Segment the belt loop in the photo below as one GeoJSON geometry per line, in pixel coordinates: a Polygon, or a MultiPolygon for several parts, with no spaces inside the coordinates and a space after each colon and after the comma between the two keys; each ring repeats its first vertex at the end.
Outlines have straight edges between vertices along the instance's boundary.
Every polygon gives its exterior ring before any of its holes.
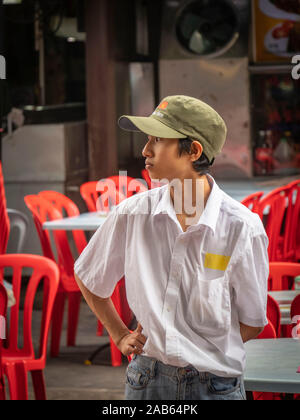
{"type": "Polygon", "coordinates": [[[150,369],[150,377],[153,378],[155,377],[155,369],[157,362],[157,360],[153,359],[151,360],[150,369]]]}

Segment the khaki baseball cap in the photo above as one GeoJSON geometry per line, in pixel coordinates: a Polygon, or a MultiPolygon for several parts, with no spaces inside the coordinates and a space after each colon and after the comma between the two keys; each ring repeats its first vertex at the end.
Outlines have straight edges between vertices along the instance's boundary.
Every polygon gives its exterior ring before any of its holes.
{"type": "Polygon", "coordinates": [[[189,137],[199,141],[203,147],[203,151],[211,163],[214,160],[215,156],[220,153],[224,144],[226,139],[227,129],[225,122],[217,112],[207,104],[200,100],[192,97],[181,95],[175,95],[164,98],[152,114],[148,117],[141,117],[124,115],[119,118],[118,123],[121,128],[128,131],[138,131],[155,137],[166,138],[176,138],[181,139],[189,137]]]}

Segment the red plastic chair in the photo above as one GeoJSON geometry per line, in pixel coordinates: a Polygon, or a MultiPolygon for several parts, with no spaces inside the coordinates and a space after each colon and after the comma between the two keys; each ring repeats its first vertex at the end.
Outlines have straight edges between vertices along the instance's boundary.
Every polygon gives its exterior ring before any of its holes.
{"type": "MultiPolygon", "coordinates": [[[[80,214],[79,210],[75,203],[70,199],[64,195],[58,192],[54,191],[43,191],[39,193],[39,197],[40,196],[52,203],[63,215],[65,212],[68,217],[72,217],[79,216],[80,214]]],[[[75,243],[78,255],[80,255],[86,246],[87,244],[86,238],[84,233],[81,229],[72,231],[74,242],[75,243]]],[[[100,321],[98,321],[97,335],[100,336],[103,334],[103,327],[100,321]]]]}
{"type": "Polygon", "coordinates": [[[109,211],[111,206],[118,204],[126,198],[121,192],[117,190],[112,179],[111,181],[92,181],[82,184],[80,188],[80,192],[81,196],[85,202],[89,212],[104,211],[109,211]],[[100,197],[103,193],[105,198],[100,197]]]}
{"type": "MultiPolygon", "coordinates": [[[[59,210],[61,214],[66,213],[67,217],[72,217],[79,216],[80,212],[76,204],[70,199],[66,196],[58,192],[54,191],[41,191],[38,195],[49,201],[59,210]]],[[[78,254],[79,254],[83,251],[87,244],[86,237],[82,230],[73,230],[72,233],[78,254]]]]}
{"type": "Polygon", "coordinates": [[[4,185],[4,181],[1,162],[0,163],[0,254],[4,254],[6,252],[9,235],[10,229],[10,225],[9,218],[7,213],[6,204],[6,199],[4,185]]]}
{"type": "Polygon", "coordinates": [[[293,278],[300,275],[300,263],[282,262],[271,262],[269,265],[270,269],[269,274],[269,290],[276,291],[285,290],[289,290],[289,285],[293,286],[294,282],[293,278]],[[292,278],[290,282],[288,281],[288,277],[292,278]]]}
{"type": "MultiPolygon", "coordinates": [[[[73,256],[69,246],[68,238],[64,231],[54,231],[53,233],[57,255],[57,261],[60,271],[60,282],[58,291],[55,302],[52,320],[51,345],[51,357],[57,357],[59,353],[60,341],[64,311],[65,299],[68,298],[68,315],[67,346],[74,346],[75,344],[81,298],[82,294],[74,278],[73,266],[74,262],[73,256]]],[[[31,212],[40,240],[44,256],[50,258],[54,261],[56,260],[52,251],[49,232],[42,229],[42,224],[48,220],[56,220],[62,218],[62,213],[49,202],[40,196],[34,195],[29,195],[24,197],[24,201],[31,212]]]]}
{"type": "MultiPolygon", "coordinates": [[[[275,189],[269,193],[263,198],[267,201],[271,201],[275,199],[279,196],[285,197],[285,205],[283,217],[279,227],[279,220],[277,220],[277,231],[280,226],[280,232],[277,240],[276,249],[273,249],[274,255],[272,260],[276,261],[297,262],[296,250],[297,248],[296,244],[298,235],[297,234],[297,225],[299,228],[300,202],[300,180],[298,180],[286,185],[275,189]]],[[[276,214],[275,210],[272,214],[276,214]]],[[[281,212],[279,214],[281,218],[281,212]]],[[[276,215],[274,219],[277,219],[276,215]]]]}
{"type": "Polygon", "coordinates": [[[2,361],[2,341],[5,337],[5,333],[4,335],[6,323],[5,320],[6,320],[7,302],[7,295],[5,287],[0,282],[0,400],[5,400],[6,396],[5,395],[5,388],[4,375],[2,361]]]}
{"type": "Polygon", "coordinates": [[[286,261],[296,262],[300,260],[300,241],[299,237],[300,223],[300,180],[296,180],[288,184],[289,191],[288,194],[289,203],[289,207],[287,211],[286,222],[286,234],[283,246],[283,254],[282,258],[286,261]]]}
{"type": "MultiPolygon", "coordinates": [[[[74,260],[69,245],[68,239],[65,231],[53,231],[54,238],[58,257],[58,263],[61,275],[60,285],[55,304],[55,310],[53,311],[52,324],[51,353],[53,357],[57,356],[59,352],[59,346],[61,333],[65,299],[67,295],[69,299],[67,345],[71,346],[75,345],[75,341],[79,315],[79,307],[82,295],[74,278],[74,260]]],[[[25,202],[33,214],[35,222],[38,227],[38,233],[44,232],[43,241],[45,243],[45,232],[42,228],[42,225],[47,219],[54,220],[62,218],[62,213],[47,200],[40,196],[31,195],[24,198],[25,202]]],[[[118,283],[112,296],[112,301],[124,323],[128,325],[132,317],[132,313],[128,305],[125,288],[125,280],[124,276],[118,283]]],[[[111,358],[113,367],[122,365],[122,356],[119,350],[110,338],[111,348],[111,358]]],[[[49,238],[46,236],[49,242],[47,248],[51,246],[49,238]]]]}
{"type": "Polygon", "coordinates": [[[104,181],[99,181],[97,184],[97,190],[100,195],[99,196],[96,203],[96,211],[103,211],[108,212],[111,210],[112,206],[117,205],[122,201],[126,199],[126,196],[122,192],[118,190],[113,180],[107,179],[104,181]]]}
{"type": "Polygon", "coordinates": [[[116,176],[111,176],[107,178],[113,181],[114,181],[116,187],[119,192],[120,192],[127,198],[137,193],[148,191],[147,183],[143,183],[141,180],[130,177],[129,176],[115,175],[116,176]]]}
{"type": "Polygon", "coordinates": [[[268,295],[267,302],[267,318],[268,318],[275,329],[276,333],[276,337],[279,338],[281,337],[281,314],[279,305],[276,300],[271,297],[272,296],[268,295]]]}
{"type": "Polygon", "coordinates": [[[279,247],[281,240],[281,236],[280,236],[283,223],[286,206],[286,196],[284,191],[274,194],[269,194],[258,202],[258,206],[257,211],[263,223],[264,223],[266,232],[269,239],[269,244],[268,251],[269,261],[278,261],[277,251],[279,247]],[[266,222],[264,212],[269,206],[269,210],[266,222]]]}
{"type": "MultiPolygon", "coordinates": [[[[43,191],[39,193],[39,195],[52,203],[61,213],[65,212],[68,217],[72,217],[77,216],[80,214],[79,210],[74,202],[67,197],[62,194],[58,192],[52,191],[43,191]]],[[[124,280],[117,286],[116,294],[111,298],[115,301],[117,308],[122,308],[121,313],[124,314],[124,318],[125,322],[129,319],[131,319],[132,314],[127,303],[126,294],[124,289],[125,285],[124,280]]],[[[79,230],[75,230],[77,231],[72,231],[74,239],[78,254],[80,255],[87,244],[86,238],[84,232],[79,230]]],[[[97,336],[101,336],[103,333],[103,326],[99,320],[98,322],[97,336]]]]}
{"type": "Polygon", "coordinates": [[[273,339],[277,338],[277,336],[275,328],[271,322],[272,321],[268,320],[269,321],[267,325],[265,326],[263,331],[262,332],[257,338],[258,339],[273,339]]]}
{"type": "Polygon", "coordinates": [[[278,245],[276,257],[278,261],[297,262],[297,237],[298,239],[297,230],[300,226],[299,222],[300,208],[300,180],[296,180],[285,186],[276,189],[269,194],[284,194],[286,197],[286,207],[278,245]]]}
{"type": "Polygon", "coordinates": [[[149,189],[151,189],[156,188],[161,186],[161,183],[152,181],[149,175],[149,173],[146,169],[142,169],[141,172],[142,176],[145,180],[147,184],[149,189]]]}
{"type": "Polygon", "coordinates": [[[8,379],[11,400],[22,399],[28,399],[28,394],[27,373],[31,372],[34,390],[36,399],[41,400],[46,400],[46,391],[43,370],[46,364],[47,340],[53,307],[59,283],[59,270],[56,264],[52,261],[44,257],[34,255],[13,254],[0,256],[0,269],[7,267],[11,267],[13,271],[13,278],[12,282],[14,295],[17,303],[11,308],[9,330],[7,335],[8,341],[7,347],[3,349],[3,358],[2,360],[5,374],[8,379]],[[32,333],[32,327],[33,305],[36,292],[38,287],[43,280],[43,300],[42,315],[38,353],[35,356],[32,333]],[[20,349],[18,340],[19,334],[20,304],[20,295],[22,280],[22,269],[29,266],[33,271],[27,286],[24,304],[23,323],[22,333],[23,341],[23,345],[20,349]]]}
{"type": "Polygon", "coordinates": [[[83,200],[84,200],[86,205],[89,212],[93,212],[97,211],[96,205],[99,195],[100,197],[100,193],[98,193],[96,189],[97,185],[97,181],[91,181],[85,183],[80,186],[80,193],[83,200]]]}
{"type": "Polygon", "coordinates": [[[258,211],[259,206],[258,203],[263,195],[264,195],[264,192],[262,191],[258,191],[245,197],[241,202],[243,204],[247,207],[253,212],[257,213],[258,211]]]}

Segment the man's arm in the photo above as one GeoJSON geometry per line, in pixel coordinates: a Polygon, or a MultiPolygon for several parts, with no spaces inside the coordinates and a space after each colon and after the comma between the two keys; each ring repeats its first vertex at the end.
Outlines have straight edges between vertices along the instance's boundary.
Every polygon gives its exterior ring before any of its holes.
{"type": "Polygon", "coordinates": [[[256,338],[264,329],[264,327],[253,327],[240,323],[240,331],[242,339],[244,343],[248,341],[256,338]]]}
{"type": "Polygon", "coordinates": [[[143,346],[146,340],[145,336],[141,334],[142,327],[139,325],[137,329],[132,334],[123,322],[115,308],[110,298],[102,298],[95,295],[88,290],[76,274],[75,275],[75,279],[87,303],[93,312],[106,329],[116,345],[124,355],[128,355],[132,353],[141,354],[143,346]]]}

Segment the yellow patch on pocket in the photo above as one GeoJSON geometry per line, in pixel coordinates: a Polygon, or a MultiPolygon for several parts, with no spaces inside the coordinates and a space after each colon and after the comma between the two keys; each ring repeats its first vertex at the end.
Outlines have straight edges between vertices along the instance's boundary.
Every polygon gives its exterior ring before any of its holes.
{"type": "Polygon", "coordinates": [[[212,269],[225,271],[227,267],[230,260],[230,256],[226,256],[208,253],[207,252],[205,256],[204,267],[207,268],[212,269]]]}

